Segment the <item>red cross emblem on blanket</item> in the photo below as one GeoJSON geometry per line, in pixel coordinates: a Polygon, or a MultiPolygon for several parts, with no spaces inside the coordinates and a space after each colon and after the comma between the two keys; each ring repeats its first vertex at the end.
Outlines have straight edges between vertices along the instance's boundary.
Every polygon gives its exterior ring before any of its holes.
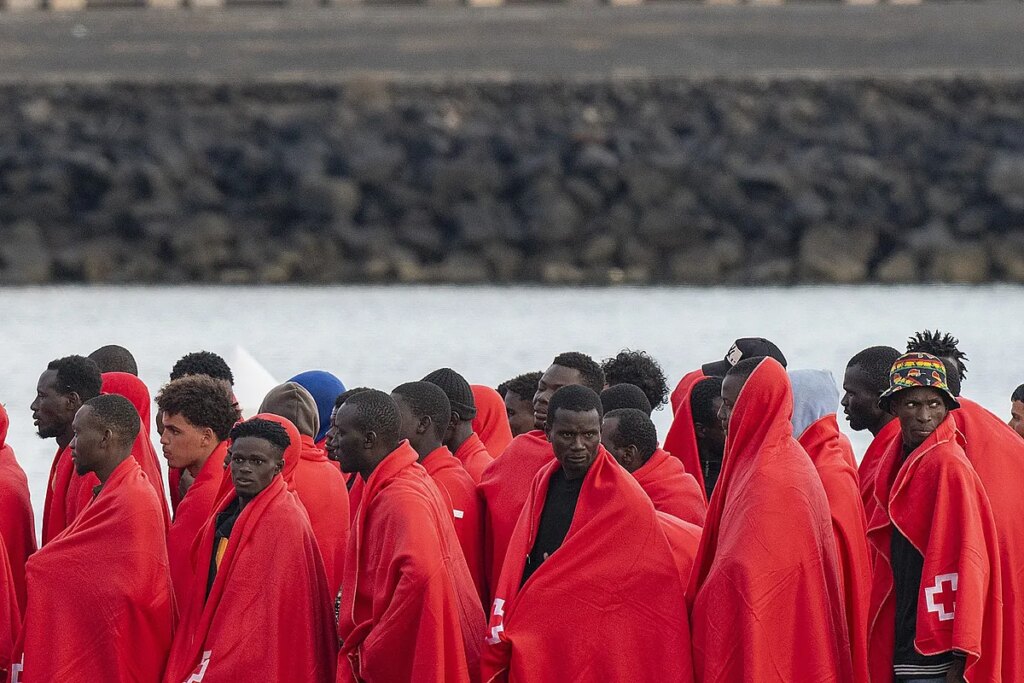
{"type": "Polygon", "coordinates": [[[948,621],[953,619],[955,612],[956,594],[958,583],[958,573],[950,573],[936,576],[934,585],[925,589],[926,606],[929,613],[936,613],[940,621],[948,621]]]}

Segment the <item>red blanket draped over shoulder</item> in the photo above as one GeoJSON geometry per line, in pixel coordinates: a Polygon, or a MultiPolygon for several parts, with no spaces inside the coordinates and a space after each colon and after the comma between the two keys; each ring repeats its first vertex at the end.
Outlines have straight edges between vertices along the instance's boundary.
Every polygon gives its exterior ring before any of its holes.
{"type": "Polygon", "coordinates": [[[543,430],[534,430],[514,438],[504,454],[487,467],[477,487],[484,501],[485,515],[484,531],[485,535],[484,556],[485,571],[490,586],[496,586],[509,542],[523,508],[530,494],[534,478],[543,467],[554,460],[552,448],[543,430]]]}
{"type": "Polygon", "coordinates": [[[699,368],[684,376],[673,392],[671,400],[674,412],[673,420],[664,440],[664,449],[682,462],[685,471],[693,476],[699,485],[702,497],[706,497],[706,488],[703,476],[692,415],[691,396],[694,386],[706,377],[699,368]]]}
{"type": "Polygon", "coordinates": [[[142,427],[133,445],[132,455],[150,480],[157,494],[166,524],[170,525],[170,517],[163,485],[163,477],[158,458],[151,440],[151,400],[149,390],[139,378],[131,374],[122,372],[108,372],[102,374],[102,394],[115,394],[125,397],[133,404],[140,416],[142,427]]]}
{"type": "Polygon", "coordinates": [[[876,471],[880,462],[891,445],[900,441],[901,435],[900,421],[893,419],[882,428],[872,441],[862,458],[858,467],[858,474],[859,486],[867,521],[872,518],[874,506],[874,486],[876,471]]]}
{"type": "Polygon", "coordinates": [[[353,520],[341,594],[339,635],[343,643],[338,662],[338,681],[364,681],[368,683],[456,683],[479,680],[479,655],[485,627],[484,614],[440,493],[423,467],[417,464],[418,454],[405,441],[383,460],[366,481],[362,501],[353,520]]]}
{"type": "Polygon", "coordinates": [[[161,508],[151,484],[135,460],[130,457],[117,466],[100,492],[67,529],[31,557],[26,567],[28,598],[21,641],[23,671],[19,673],[21,683],[76,683],[158,681],[162,677],[171,639],[174,609],[161,508]]]}
{"type": "Polygon", "coordinates": [[[179,504],[174,520],[167,534],[167,543],[173,583],[179,609],[184,608],[188,603],[190,587],[195,570],[196,550],[195,546],[213,511],[224,476],[224,462],[227,451],[227,441],[217,446],[201,468],[194,481],[179,504]]]}
{"type": "Polygon", "coordinates": [[[712,497],[688,591],[693,635],[693,654],[696,678],[700,682],[795,681],[836,682],[854,681],[838,563],[828,504],[821,481],[803,448],[791,437],[792,391],[784,368],[772,359],[764,359],[747,380],[734,407],[729,426],[722,473],[712,497]]]}
{"type": "Polygon", "coordinates": [[[478,435],[473,433],[459,446],[453,454],[471,476],[475,484],[479,483],[486,468],[492,463],[494,459],[478,435]]]}
{"type": "Polygon", "coordinates": [[[507,411],[503,399],[499,393],[490,387],[479,385],[470,385],[478,415],[471,421],[474,433],[478,435],[492,458],[498,458],[513,438],[507,415],[507,411]]]}
{"type": "Polygon", "coordinates": [[[45,545],[67,528],[76,517],[79,511],[85,507],[91,499],[93,487],[99,484],[94,474],[90,473],[84,477],[78,475],[75,471],[69,446],[59,447],[51,467],[44,505],[41,543],[45,545]]]}
{"type": "MultiPolygon", "coordinates": [[[[869,638],[870,673],[873,681],[892,680],[895,630],[895,605],[891,564],[891,542],[894,523],[924,558],[918,603],[915,646],[922,654],[931,655],[956,650],[967,654],[965,678],[972,683],[1015,680],[1001,677],[1003,612],[1006,596],[1001,583],[995,523],[982,483],[957,442],[953,412],[904,462],[902,440],[894,441],[878,465],[875,486],[876,504],[867,534],[875,552],[869,638]]],[[[1012,658],[1021,656],[1018,650],[1008,655],[1012,658]]]]}
{"type": "Polygon", "coordinates": [[[658,449],[645,464],[633,472],[633,476],[650,498],[656,509],[697,526],[703,526],[707,506],[702,489],[694,477],[685,470],[681,462],[664,450],[658,449]]]}
{"type": "Polygon", "coordinates": [[[0,678],[6,681],[10,672],[21,627],[21,613],[15,588],[15,581],[2,539],[0,539],[0,678]]]}
{"type": "MultiPolygon", "coordinates": [[[[208,598],[205,589],[215,538],[214,517],[206,524],[198,548],[195,583],[174,641],[164,681],[168,683],[248,683],[253,680],[280,683],[333,683],[336,646],[332,615],[332,604],[320,555],[304,509],[279,475],[265,489],[249,502],[238,517],[208,598]]],[[[217,508],[218,514],[235,499],[230,495],[217,508]]]]}
{"type": "Polygon", "coordinates": [[[483,505],[471,476],[452,455],[446,447],[443,446],[424,457],[421,463],[436,485],[449,511],[458,540],[475,585],[482,601],[488,600],[487,581],[484,573],[483,552],[483,505]]]}
{"type": "Polygon", "coordinates": [[[831,413],[813,423],[797,439],[807,452],[820,478],[828,500],[841,574],[847,625],[856,681],[867,681],[867,626],[872,578],[872,571],[866,535],[866,522],[858,484],[857,471],[851,463],[853,459],[852,448],[848,440],[840,433],[836,415],[831,413]]]}
{"type": "Polygon", "coordinates": [[[634,479],[602,448],[585,476],[568,533],[562,545],[520,586],[526,559],[534,543],[552,474],[561,466],[556,462],[549,463],[534,481],[531,494],[516,527],[495,595],[483,665],[483,681],[571,681],[578,682],[631,681],[692,682],[692,667],[689,657],[689,629],[685,608],[686,562],[678,557],[679,552],[693,556],[698,530],[677,520],[663,520],[634,479]]]}
{"type": "MultiPolygon", "coordinates": [[[[23,611],[25,606],[25,564],[28,558],[37,548],[35,532],[34,517],[26,475],[18,463],[13,450],[6,442],[9,426],[9,420],[6,410],[0,404],[0,535],[6,548],[18,601],[19,610],[23,611]]],[[[0,638],[5,631],[0,613],[0,638]]]]}

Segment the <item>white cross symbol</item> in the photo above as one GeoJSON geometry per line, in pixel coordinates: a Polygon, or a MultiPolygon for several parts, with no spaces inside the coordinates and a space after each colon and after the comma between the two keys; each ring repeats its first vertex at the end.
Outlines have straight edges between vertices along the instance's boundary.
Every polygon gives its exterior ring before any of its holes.
{"type": "Polygon", "coordinates": [[[184,683],[201,683],[203,680],[210,662],[212,651],[204,651],[202,657],[201,661],[196,670],[184,683]]]}
{"type": "Polygon", "coordinates": [[[20,675],[23,670],[24,666],[24,654],[21,660],[17,663],[13,664],[11,671],[12,677],[11,679],[12,683],[20,683],[20,675]]]}
{"type": "Polygon", "coordinates": [[[958,585],[958,573],[950,573],[936,576],[935,582],[933,586],[925,588],[926,603],[928,612],[937,614],[940,621],[948,621],[953,619],[955,614],[955,598],[958,585]],[[949,585],[949,592],[945,590],[944,585],[949,585]]]}
{"type": "MultiPolygon", "coordinates": [[[[501,623],[491,629],[491,635],[486,641],[488,644],[495,645],[500,642],[500,635],[504,630],[503,624],[501,623]]],[[[503,609],[505,602],[503,599],[495,599],[493,615],[500,618],[504,617],[503,609]]]]}

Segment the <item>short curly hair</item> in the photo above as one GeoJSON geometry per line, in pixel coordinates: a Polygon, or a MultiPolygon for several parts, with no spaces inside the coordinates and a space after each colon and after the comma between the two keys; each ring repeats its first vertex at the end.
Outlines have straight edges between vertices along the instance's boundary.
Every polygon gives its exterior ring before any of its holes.
{"type": "Polygon", "coordinates": [[[134,405],[127,399],[122,396],[114,394],[104,394],[86,401],[83,405],[88,407],[93,411],[93,415],[105,428],[109,428],[118,438],[122,444],[131,445],[137,437],[141,429],[141,419],[134,405]]]}
{"type": "Polygon", "coordinates": [[[693,423],[708,426],[718,420],[718,412],[714,407],[714,401],[721,397],[723,378],[709,377],[701,380],[695,384],[690,393],[690,406],[693,423]]]}
{"type": "Polygon", "coordinates": [[[613,419],[618,420],[616,432],[612,436],[612,442],[617,447],[635,446],[640,456],[642,463],[646,463],[658,448],[658,439],[656,427],[647,414],[640,410],[629,408],[620,408],[607,412],[604,417],[605,421],[613,419]]]}
{"type": "Polygon", "coordinates": [[[509,392],[514,393],[522,399],[531,401],[537,390],[537,386],[543,374],[542,372],[537,371],[522,374],[518,376],[500,384],[497,389],[503,400],[509,392]]]}
{"type": "Polygon", "coordinates": [[[230,438],[234,441],[242,438],[253,437],[265,440],[280,450],[282,458],[286,449],[292,444],[286,429],[278,422],[261,418],[252,418],[243,422],[239,422],[233,426],[229,433],[230,438]]]}
{"type": "Polygon", "coordinates": [[[91,359],[78,355],[72,355],[51,361],[47,366],[47,370],[56,371],[56,384],[59,392],[66,395],[73,393],[77,394],[83,403],[100,395],[102,388],[102,376],[98,365],[91,359]]]}
{"type": "Polygon", "coordinates": [[[175,380],[185,376],[194,375],[205,375],[218,380],[226,381],[229,385],[234,385],[234,378],[229,366],[223,358],[215,353],[207,351],[199,351],[187,354],[177,361],[171,370],[170,379],[175,380]]]}
{"type": "Polygon", "coordinates": [[[123,372],[138,376],[138,369],[136,360],[129,350],[119,345],[107,345],[97,349],[88,355],[90,359],[96,362],[102,372],[123,372]]]}
{"type": "Polygon", "coordinates": [[[219,440],[223,441],[229,437],[232,428],[241,416],[232,394],[230,386],[226,381],[215,379],[206,375],[187,375],[166,384],[156,396],[156,402],[161,412],[170,415],[175,414],[183,416],[191,425],[210,428],[219,440]]]}
{"type": "Polygon", "coordinates": [[[398,443],[401,438],[401,422],[400,413],[397,405],[390,395],[375,389],[368,389],[351,395],[344,405],[350,406],[356,410],[356,425],[364,433],[372,431],[385,443],[398,443]]]}
{"type": "Polygon", "coordinates": [[[607,413],[613,410],[630,408],[639,410],[650,416],[652,409],[649,400],[641,388],[628,383],[621,383],[610,387],[601,392],[600,396],[604,411],[607,413]]]}
{"type": "Polygon", "coordinates": [[[605,377],[600,365],[588,355],[580,352],[571,351],[559,354],[553,360],[551,364],[576,370],[580,373],[582,384],[598,394],[605,388],[605,377]]]}
{"type": "Polygon", "coordinates": [[[346,390],[337,396],[334,403],[334,408],[336,409],[348,401],[352,396],[371,390],[369,387],[355,387],[346,390]]]}
{"type": "Polygon", "coordinates": [[[659,409],[668,403],[669,388],[666,376],[660,365],[652,356],[641,350],[622,349],[615,357],[604,360],[602,366],[607,384],[611,386],[619,384],[632,384],[642,389],[653,409],[659,409]]]}

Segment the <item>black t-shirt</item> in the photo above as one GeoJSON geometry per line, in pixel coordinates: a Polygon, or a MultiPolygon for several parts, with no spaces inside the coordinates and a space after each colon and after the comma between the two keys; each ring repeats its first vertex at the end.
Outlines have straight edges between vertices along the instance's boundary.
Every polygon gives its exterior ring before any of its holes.
{"type": "Polygon", "coordinates": [[[226,509],[217,515],[215,522],[215,536],[208,576],[208,582],[205,596],[208,598],[223,556],[226,551],[231,532],[242,510],[239,501],[236,497],[226,509]]]}
{"type": "Polygon", "coordinates": [[[521,581],[522,586],[543,562],[545,554],[549,556],[561,546],[571,525],[584,477],[568,481],[563,470],[558,469],[552,475],[546,497],[535,542],[528,556],[521,581]]]}
{"type": "Polygon", "coordinates": [[[710,499],[721,472],[722,464],[722,460],[701,460],[702,470],[707,499],[710,499]]]}

